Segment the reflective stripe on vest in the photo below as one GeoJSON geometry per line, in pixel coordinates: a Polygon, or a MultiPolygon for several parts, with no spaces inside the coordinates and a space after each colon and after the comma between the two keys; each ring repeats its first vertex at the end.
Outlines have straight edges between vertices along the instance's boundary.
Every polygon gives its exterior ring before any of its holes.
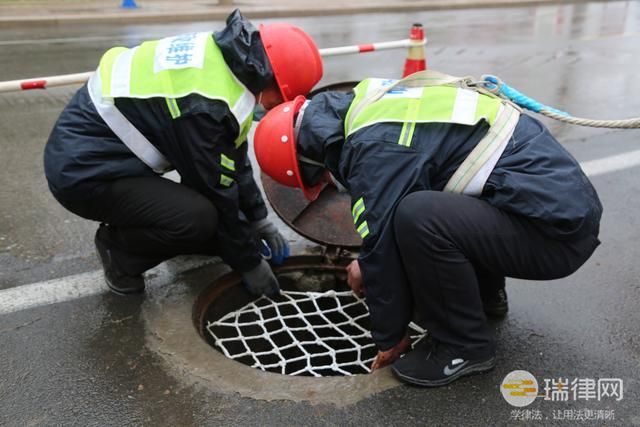
{"type": "Polygon", "coordinates": [[[413,87],[401,86],[396,80],[368,79],[360,83],[354,90],[356,95],[347,113],[345,120],[345,137],[351,135],[361,129],[379,123],[397,122],[403,124],[398,144],[410,147],[416,123],[450,123],[468,125],[474,125],[483,119],[490,124],[489,131],[460,166],[445,187],[445,191],[460,193],[475,196],[480,195],[485,183],[512,135],[519,118],[519,111],[498,98],[481,93],[469,88],[444,85],[413,87]],[[391,88],[385,94],[371,102],[371,94],[378,93],[386,87],[391,88]]]}
{"type": "Polygon", "coordinates": [[[166,159],[148,139],[132,125],[124,115],[117,109],[113,103],[113,99],[105,100],[102,96],[101,88],[100,73],[97,71],[91,75],[88,84],[88,91],[91,99],[98,113],[103,120],[120,140],[144,163],[157,173],[161,174],[171,169],[171,165],[166,159]]]}
{"type": "MultiPolygon", "coordinates": [[[[106,100],[119,97],[134,98],[143,98],[161,97],[174,99],[193,94],[198,94],[207,98],[221,101],[226,103],[239,125],[240,131],[235,141],[236,147],[244,142],[251,126],[255,97],[235,76],[226,64],[219,48],[214,41],[211,33],[192,33],[158,40],[145,42],[135,48],[129,49],[119,47],[111,49],[104,54],[100,62],[99,70],[102,83],[102,97],[106,100]]],[[[168,104],[172,116],[176,119],[181,113],[174,102],[168,104]]]]}
{"type": "Polygon", "coordinates": [[[345,123],[345,135],[349,135],[367,126],[382,122],[417,123],[427,123],[432,122],[474,125],[484,118],[489,124],[493,124],[501,105],[501,101],[478,93],[474,90],[449,86],[409,87],[396,86],[379,99],[365,107],[353,119],[349,114],[368,94],[378,90],[382,87],[393,84],[395,80],[367,79],[360,83],[354,90],[356,95],[349,109],[345,123]]]}
{"type": "Polygon", "coordinates": [[[462,193],[474,196],[480,195],[488,178],[505,149],[519,121],[520,111],[506,102],[502,107],[495,122],[489,129],[487,133],[471,152],[454,173],[445,186],[444,191],[456,193],[462,193]]]}

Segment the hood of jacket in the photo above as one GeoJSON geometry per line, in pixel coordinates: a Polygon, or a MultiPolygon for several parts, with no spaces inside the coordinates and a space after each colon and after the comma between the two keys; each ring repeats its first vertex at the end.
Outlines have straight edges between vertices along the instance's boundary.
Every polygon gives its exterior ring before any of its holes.
{"type": "MultiPolygon", "coordinates": [[[[330,91],[321,93],[313,97],[306,109],[300,125],[297,141],[297,149],[300,154],[316,162],[323,163],[326,167],[340,182],[344,184],[338,173],[338,166],[344,140],[344,119],[354,97],[352,92],[347,93],[343,92],[330,91]]],[[[326,170],[322,167],[301,161],[299,165],[304,182],[312,186],[319,182],[326,170]]]]}
{"type": "Polygon", "coordinates": [[[222,30],[214,33],[213,37],[221,51],[227,64],[235,75],[253,94],[257,94],[274,81],[274,75],[258,31],[250,21],[244,18],[237,8],[229,16],[226,21],[226,27],[222,30]]]}

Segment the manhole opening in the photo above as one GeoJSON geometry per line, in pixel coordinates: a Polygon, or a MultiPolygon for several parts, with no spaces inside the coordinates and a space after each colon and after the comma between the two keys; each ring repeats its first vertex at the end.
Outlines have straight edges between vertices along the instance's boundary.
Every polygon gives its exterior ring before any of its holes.
{"type": "MultiPolygon", "coordinates": [[[[344,267],[324,266],[320,268],[304,268],[288,269],[278,274],[282,290],[281,296],[255,298],[243,289],[237,276],[209,305],[203,308],[201,331],[206,341],[225,356],[243,364],[262,370],[286,375],[322,377],[327,376],[346,376],[369,373],[371,363],[378,352],[371,338],[369,314],[365,301],[353,295],[346,282],[344,267]]],[[[413,340],[417,341],[424,336],[424,331],[412,323],[413,340]]]]}

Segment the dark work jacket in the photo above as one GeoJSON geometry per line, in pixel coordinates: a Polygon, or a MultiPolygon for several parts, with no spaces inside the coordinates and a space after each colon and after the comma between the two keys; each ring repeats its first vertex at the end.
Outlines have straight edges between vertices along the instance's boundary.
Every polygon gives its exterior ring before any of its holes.
{"type": "MultiPolygon", "coordinates": [[[[453,173],[486,133],[488,125],[483,122],[475,126],[435,123],[417,124],[410,148],[397,144],[403,124],[391,123],[376,124],[359,130],[344,140],[344,118],[354,95],[329,92],[315,96],[305,111],[298,138],[298,150],[305,156],[324,164],[349,191],[353,203],[362,197],[366,208],[361,218],[366,219],[370,233],[365,237],[359,258],[371,317],[373,339],[381,350],[389,349],[401,339],[411,318],[412,305],[408,283],[394,236],[393,215],[398,202],[409,193],[425,190],[441,191],[453,173]]],[[[566,151],[540,122],[523,113],[510,141],[487,181],[479,198],[502,210],[528,218],[533,225],[550,238],[569,241],[598,235],[602,208],[595,190],[574,158],[566,151]]],[[[304,179],[312,183],[319,175],[318,167],[302,164],[304,179]]]]}
{"type": "MultiPolygon", "coordinates": [[[[162,153],[181,176],[181,183],[197,191],[209,199],[217,208],[219,217],[218,240],[223,251],[220,255],[234,269],[246,271],[256,266],[261,259],[248,223],[267,217],[267,210],[255,181],[247,153],[247,142],[236,149],[234,141],[239,131],[239,125],[225,103],[194,94],[176,100],[182,115],[173,120],[164,98],[139,99],[116,98],[115,105],[139,131],[162,153]],[[232,172],[221,167],[221,153],[235,161],[236,171],[232,172]],[[222,185],[220,179],[221,172],[233,179],[234,183],[229,187],[222,185]]],[[[155,176],[154,172],[133,154],[108,127],[97,113],[85,85],[75,95],[59,117],[46,145],[44,159],[45,172],[51,191],[57,199],[72,201],[88,200],[99,196],[111,181],[126,177],[155,176]]],[[[273,75],[257,30],[236,11],[228,19],[226,29],[213,35],[227,63],[234,73],[253,93],[257,93],[273,80],[273,75]]]]}

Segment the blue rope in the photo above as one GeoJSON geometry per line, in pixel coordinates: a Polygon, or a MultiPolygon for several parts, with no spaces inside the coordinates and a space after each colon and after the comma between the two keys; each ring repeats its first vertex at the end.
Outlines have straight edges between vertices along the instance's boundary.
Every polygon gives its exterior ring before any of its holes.
{"type": "Polygon", "coordinates": [[[519,106],[535,112],[539,113],[543,110],[566,116],[570,116],[569,113],[547,106],[523,94],[517,90],[509,86],[493,75],[485,75],[483,77],[485,81],[484,86],[489,90],[499,95],[502,95],[511,100],[519,106]]]}

